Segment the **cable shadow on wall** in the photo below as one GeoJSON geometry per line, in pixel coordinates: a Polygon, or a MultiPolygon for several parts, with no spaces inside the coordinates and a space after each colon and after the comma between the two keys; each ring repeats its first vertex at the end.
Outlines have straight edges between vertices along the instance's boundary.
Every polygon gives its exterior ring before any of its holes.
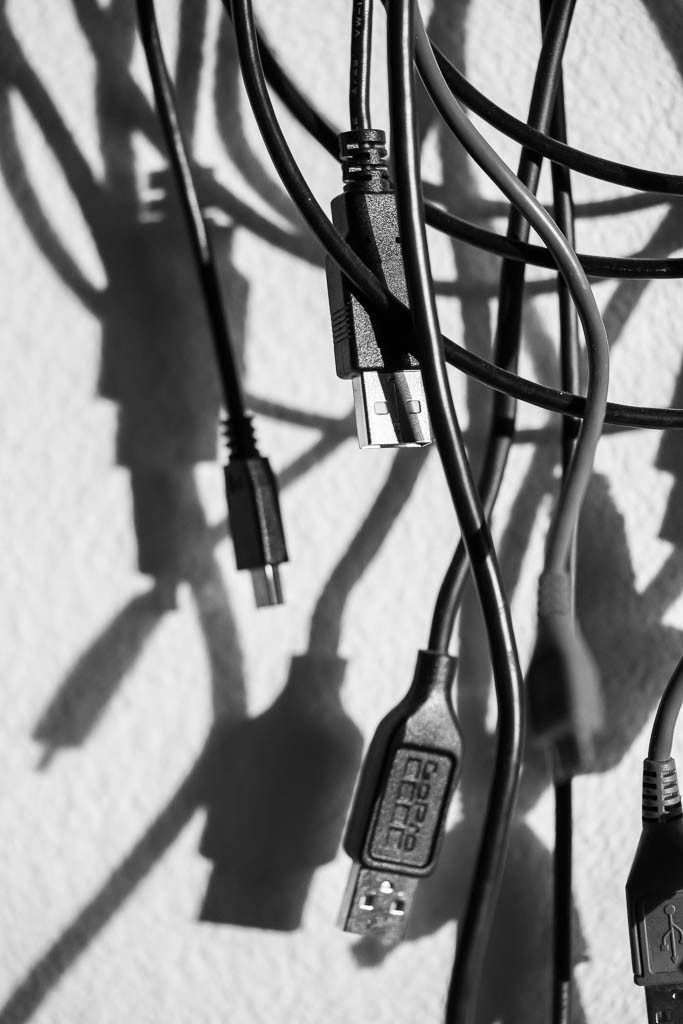
{"type": "MultiPolygon", "coordinates": [[[[654,708],[683,644],[682,631],[662,625],[664,613],[683,586],[680,526],[664,535],[676,545],[664,568],[643,592],[638,591],[624,524],[605,478],[596,473],[585,504],[580,527],[577,596],[583,630],[600,666],[611,727],[603,741],[595,771],[607,771],[616,765],[632,745],[654,708]],[[619,594],[619,616],[614,613],[614,595],[619,594]]],[[[552,888],[552,853],[524,820],[552,783],[542,756],[528,743],[498,909],[482,975],[490,980],[481,990],[476,1018],[480,1024],[525,1020],[529,1024],[542,1024],[549,1019],[551,988],[550,968],[552,888]],[[529,916],[530,905],[541,911],[529,916]]],[[[486,636],[470,586],[461,612],[457,689],[459,714],[465,738],[463,773],[459,787],[460,819],[446,835],[436,872],[419,887],[408,928],[408,942],[427,936],[464,913],[491,778],[494,750],[491,737],[485,730],[491,681],[486,636]]],[[[559,435],[556,449],[544,444],[537,448],[519,486],[499,550],[508,595],[514,594],[542,500],[556,491],[554,473],[559,461],[559,435]]],[[[486,297],[493,279],[485,262],[476,281],[482,299],[461,303],[465,346],[487,356],[490,352],[490,322],[486,297]]],[[[435,195],[453,209],[455,202],[470,213],[478,203],[461,156],[443,139],[445,194],[435,195]]],[[[625,281],[619,283],[605,305],[605,320],[611,344],[616,345],[646,288],[646,282],[625,281]]],[[[448,44],[445,48],[458,68],[464,68],[466,5],[435,5],[433,27],[448,44]]],[[[525,314],[525,348],[534,361],[534,378],[556,385],[553,379],[554,346],[530,307],[525,314]]],[[[643,249],[643,255],[665,256],[680,248],[683,238],[680,204],[672,204],[643,249]]],[[[681,441],[674,431],[664,437],[659,465],[681,477],[681,441]]],[[[388,953],[376,944],[364,940],[353,949],[360,964],[370,966],[388,953]]],[[[574,962],[586,959],[590,954],[577,911],[573,914],[574,962]]],[[[578,1024],[586,1020],[578,991],[573,993],[572,1022],[578,1024]]],[[[681,15],[657,3],[659,17],[671,26],[681,15]]],[[[673,510],[681,505],[676,492],[671,498],[669,522],[679,521],[673,510]]],[[[472,382],[469,409],[476,408],[477,384],[472,382]]],[[[681,35],[669,32],[667,46],[680,45],[681,35]]],[[[459,281],[465,282],[468,269],[462,275],[454,246],[459,281]]],[[[483,212],[492,205],[478,201],[483,212]]]]}
{"type": "MultiPolygon", "coordinates": [[[[119,867],[27,975],[0,1012],[2,1021],[28,1020],[58,980],[127,899],[201,805],[209,810],[202,852],[215,864],[201,917],[279,929],[297,928],[313,868],[335,856],[360,757],[361,737],[339,703],[344,664],[337,652],[339,625],[348,594],[384,540],[416,480],[424,458],[397,459],[367,519],[321,595],[307,653],[293,660],[289,679],[280,697],[266,715],[247,721],[239,644],[227,594],[212,550],[225,529],[206,524],[192,472],[196,463],[214,457],[218,397],[210,370],[212,360],[194,280],[182,226],[169,198],[162,217],[140,218],[133,171],[129,104],[117,102],[134,41],[134,25],[123,5],[114,4],[105,17],[118,30],[108,36],[108,57],[98,65],[97,102],[106,175],[99,195],[55,109],[47,119],[39,102],[32,109],[43,131],[49,121],[61,130],[47,132],[52,149],[72,163],[79,163],[93,193],[82,207],[108,276],[104,294],[93,292],[59,241],[26,178],[25,185],[32,198],[30,228],[42,251],[57,265],[63,279],[74,281],[103,322],[103,348],[100,393],[119,405],[117,459],[130,473],[139,568],[154,581],[149,591],[132,599],[79,659],[36,726],[35,735],[44,745],[43,769],[62,747],[85,744],[163,615],[173,605],[178,584],[189,584],[197,605],[209,657],[216,721],[204,751],[182,785],[119,867]],[[254,830],[263,819],[280,842],[271,845],[260,869],[292,880],[286,900],[243,899],[255,877],[253,850],[262,846],[254,830]],[[278,761],[309,780],[299,800],[300,817],[293,822],[276,788],[283,771],[273,771],[274,746],[278,761]],[[235,750],[249,751],[250,785],[237,812],[229,770],[235,750]],[[225,887],[227,861],[243,869],[240,903],[225,887]],[[163,275],[154,257],[161,245],[165,254],[163,275]],[[145,295],[140,296],[138,282],[145,281],[145,295]]],[[[348,438],[353,427],[349,417],[338,420],[276,409],[275,403],[254,403],[269,414],[321,428],[320,439],[281,474],[281,486],[286,486],[348,438]]],[[[241,333],[246,288],[232,267],[227,302],[237,334],[241,333]]],[[[80,3],[76,10],[97,54],[105,16],[80,3]]],[[[28,65],[15,44],[13,85],[30,77],[28,65]]],[[[4,174],[14,182],[24,171],[17,145],[3,150],[17,157],[17,167],[5,161],[4,174]]],[[[182,68],[183,56],[197,51],[190,45],[180,51],[177,79],[191,84],[192,76],[182,68]]],[[[14,141],[11,119],[6,119],[3,133],[14,141]]],[[[180,114],[191,124],[193,113],[184,109],[180,114]]]]}
{"type": "MultiPolygon", "coordinates": [[[[360,755],[360,737],[338,702],[345,667],[338,650],[339,624],[349,594],[414,485],[422,460],[413,453],[396,460],[372,510],[325,589],[313,618],[308,652],[294,659],[282,694],[261,717],[247,720],[239,644],[227,593],[213,553],[225,527],[207,525],[191,471],[198,461],[214,458],[217,397],[199,296],[187,294],[187,281],[195,281],[177,205],[170,196],[162,225],[140,218],[130,135],[140,128],[159,144],[153,112],[128,74],[135,30],[129,4],[116,0],[104,11],[78,0],[73,5],[98,62],[98,118],[106,172],[104,185],[98,185],[4,22],[3,44],[9,56],[0,81],[0,162],[17,204],[39,248],[86,307],[100,315],[103,327],[101,393],[119,404],[118,459],[130,474],[139,553],[153,582],[149,592],[132,599],[72,669],[35,731],[49,759],[63,746],[84,744],[173,599],[179,582],[190,585],[209,655],[216,722],[200,759],[124,861],[32,969],[0,1011],[1,1024],[24,1022],[113,916],[202,805],[208,810],[202,849],[214,867],[200,914],[204,919],[286,929],[298,927],[312,871],[335,854],[360,755]],[[87,281],[52,228],[26,175],[12,128],[7,89],[18,89],[61,163],[93,235],[107,275],[107,290],[101,294],[87,281]],[[282,817],[262,859],[248,864],[246,836],[257,818],[244,803],[234,821],[224,784],[240,749],[257,768],[254,808],[281,807],[284,780],[264,766],[288,762],[295,778],[309,778],[307,756],[322,758],[322,769],[301,811],[296,853],[292,849],[290,823],[282,817]],[[281,901],[273,894],[256,909],[244,898],[275,863],[290,881],[291,900],[281,901]],[[174,401],[149,409],[141,383],[163,380],[174,401]],[[169,278],[182,283],[183,300],[171,321],[156,305],[168,299],[169,278]],[[162,278],[153,253],[162,239],[171,256],[162,278]],[[237,892],[226,865],[240,865],[245,893],[237,892]],[[139,281],[148,282],[154,302],[140,303],[139,281]],[[153,341],[165,333],[172,339],[166,351],[153,341]],[[159,513],[173,510],[161,531],[159,513]],[[190,350],[187,336],[199,339],[190,350]]],[[[422,887],[411,934],[426,934],[459,913],[464,890],[463,869],[473,856],[486,788],[490,743],[482,729],[489,685],[489,665],[479,659],[481,626],[472,610],[462,615],[459,710],[481,760],[468,762],[462,792],[466,823],[449,832],[437,876],[422,887]]],[[[502,895],[501,943],[530,882],[549,876],[549,854],[522,821],[549,782],[530,752],[502,895]]],[[[223,26],[220,45],[225,56],[215,90],[222,137],[231,157],[279,214],[289,209],[265,172],[259,177],[233,111],[237,74],[229,31],[223,26]]],[[[612,530],[613,579],[631,595],[628,626],[639,620],[643,643],[655,631],[675,582],[638,596],[625,539],[605,487],[597,481],[597,508],[612,530]],[[651,603],[650,618],[644,617],[643,600],[651,603]]],[[[551,488],[554,458],[541,448],[520,490],[513,530],[502,547],[506,579],[521,563],[539,500],[539,481],[551,488]]],[[[314,263],[321,261],[316,245],[299,235],[295,217],[291,234],[251,213],[217,181],[209,179],[203,185],[211,201],[266,240],[314,263]]],[[[193,29],[184,35],[176,70],[183,124],[194,123],[202,24],[184,3],[180,18],[193,29]]],[[[350,436],[351,422],[320,419],[321,439],[280,477],[283,487],[350,436]]],[[[461,305],[466,344],[483,355],[491,351],[488,303],[477,297],[461,305]]],[[[455,247],[459,279],[474,286],[492,277],[492,260],[455,247]]],[[[225,275],[231,286],[228,305],[236,334],[242,335],[247,288],[233,266],[225,275]]],[[[448,189],[463,186],[465,163],[444,140],[448,189]]],[[[586,632],[591,640],[600,619],[594,586],[585,586],[586,632]]],[[[545,963],[547,951],[535,938],[517,980],[545,963]]],[[[497,962],[501,979],[491,992],[491,1008],[504,1005],[508,986],[497,962]]],[[[633,715],[624,724],[610,757],[618,759],[626,748],[633,715]]],[[[448,33],[462,42],[466,5],[461,5],[448,33]]],[[[538,359],[549,348],[546,337],[527,340],[538,359]]],[[[661,630],[662,650],[678,642],[678,631],[661,630]]],[[[469,408],[481,411],[480,390],[470,385],[469,408]]],[[[231,231],[223,234],[226,271],[230,264],[231,231]]],[[[645,688],[642,704],[650,709],[658,694],[645,688]]],[[[607,649],[596,652],[605,664],[612,656],[607,649]]]]}

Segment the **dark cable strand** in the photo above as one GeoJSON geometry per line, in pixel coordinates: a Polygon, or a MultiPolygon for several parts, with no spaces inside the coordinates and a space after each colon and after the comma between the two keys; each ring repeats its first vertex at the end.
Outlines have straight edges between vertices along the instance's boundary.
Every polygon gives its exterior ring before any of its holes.
{"type": "MultiPolygon", "coordinates": [[[[442,210],[435,206],[426,207],[426,220],[428,225],[446,235],[495,255],[508,259],[522,262],[528,265],[556,269],[556,265],[551,254],[543,247],[505,236],[442,210]]],[[[599,279],[628,279],[639,280],[662,279],[677,279],[683,276],[683,258],[659,258],[634,256],[618,257],[576,253],[587,276],[599,279]]]]}
{"type": "MultiPolygon", "coordinates": [[[[243,0],[235,0],[235,31],[243,78],[254,114],[276,170],[302,216],[323,247],[377,313],[383,316],[392,311],[405,319],[407,312],[384,288],[335,229],[310,190],[284,138],[268,95],[253,25],[242,16],[243,0]]],[[[470,352],[444,336],[443,340],[447,361],[461,371],[495,390],[503,391],[519,400],[567,416],[583,420],[586,409],[586,399],[579,395],[558,391],[504,370],[470,352]]],[[[606,422],[625,427],[643,427],[651,429],[683,428],[683,409],[650,407],[608,403],[606,422]]],[[[230,0],[221,0],[226,8],[230,6],[230,0]]]]}
{"type": "MultiPolygon", "coordinates": [[[[336,160],[340,160],[338,139],[339,131],[318,111],[314,107],[300,91],[289,76],[285,73],[260,29],[257,34],[258,46],[266,79],[278,97],[303,128],[336,160]]],[[[229,4],[225,10],[230,12],[229,4]]]]}
{"type": "Polygon", "coordinates": [[[672,756],[673,738],[677,722],[683,702],[683,657],[676,667],[666,686],[658,707],[652,729],[648,754],[649,760],[666,761],[672,756]]]}
{"type": "Polygon", "coordinates": [[[211,244],[209,230],[205,221],[195,187],[187,151],[177,113],[173,86],[164,57],[155,12],[154,0],[137,0],[140,33],[152,82],[158,113],[189,232],[207,312],[229,419],[240,422],[248,419],[242,385],[222,299],[220,283],[211,244]]]}
{"type": "MultiPolygon", "coordinates": [[[[572,874],[573,838],[572,780],[554,782],[554,817],[555,835],[553,859],[553,919],[552,1024],[571,1024],[573,965],[573,915],[572,874]]],[[[563,279],[559,275],[557,281],[560,324],[560,348],[561,382],[563,389],[576,391],[580,386],[578,326],[576,311],[563,279]]],[[[575,245],[574,207],[570,173],[566,167],[551,165],[554,204],[557,222],[571,244],[575,245]]],[[[563,84],[560,80],[550,133],[562,142],[566,140],[566,120],[563,84]]],[[[576,439],[576,423],[564,418],[562,430],[562,460],[564,473],[570,463],[576,439]]],[[[570,599],[574,606],[576,577],[576,533],[567,568],[567,576],[570,599]]]]}
{"type": "Polygon", "coordinates": [[[239,61],[243,80],[252,109],[263,139],[274,166],[291,197],[310,229],[353,284],[378,313],[386,315],[396,306],[396,302],[334,227],[311,191],[284,137],[270,99],[261,62],[251,4],[244,0],[222,0],[225,10],[231,7],[239,61]]]}
{"type": "Polygon", "coordinates": [[[552,1024],[571,1024],[573,958],[572,945],[572,849],[573,839],[572,780],[554,784],[554,798],[555,802],[554,819],[555,840],[553,860],[553,963],[552,1024]]]}
{"type": "Polygon", "coordinates": [[[520,144],[534,150],[538,155],[585,175],[641,191],[679,196],[683,195],[683,175],[674,175],[624,164],[587,153],[564,144],[538,131],[504,111],[473,86],[454,66],[437,46],[432,43],[432,47],[439,66],[454,96],[469,109],[499,131],[520,144]]]}
{"type": "Polygon", "coordinates": [[[467,549],[486,624],[498,704],[497,753],[482,840],[464,921],[458,937],[459,952],[455,1001],[450,1000],[449,1018],[458,1024],[470,1021],[487,937],[494,909],[507,849],[509,829],[518,790],[524,731],[522,679],[510,614],[491,537],[477,493],[449,387],[431,276],[422,198],[415,108],[414,49],[415,0],[391,0],[388,9],[388,42],[390,117],[396,169],[398,209],[411,311],[419,346],[421,367],[439,453],[467,549]]]}
{"type": "Polygon", "coordinates": [[[367,130],[372,127],[370,105],[371,64],[373,11],[373,0],[352,0],[352,18],[349,87],[349,108],[351,129],[367,130]]]}
{"type": "MultiPolygon", "coordinates": [[[[462,372],[486,385],[534,406],[566,416],[583,419],[586,411],[586,399],[576,394],[556,390],[500,368],[444,337],[444,347],[447,361],[462,372]]],[[[660,430],[683,428],[683,408],[638,406],[607,402],[605,422],[623,427],[635,427],[660,430]]]]}
{"type": "MultiPolygon", "coordinates": [[[[561,63],[576,0],[556,0],[543,26],[544,34],[529,109],[528,122],[544,131],[548,131],[561,75],[561,63]]],[[[498,391],[494,396],[491,424],[478,484],[478,489],[487,520],[491,516],[500,488],[514,437],[517,402],[498,391]]],[[[513,372],[517,370],[526,266],[505,260],[501,268],[493,362],[513,372]]],[[[447,570],[435,603],[429,642],[430,649],[447,651],[452,637],[467,575],[466,553],[461,539],[447,570]]],[[[518,177],[533,194],[537,192],[542,159],[525,148],[519,158],[518,177]]],[[[529,224],[513,206],[508,217],[507,239],[525,243],[529,235],[529,224]]]]}
{"type": "MultiPolygon", "coordinates": [[[[458,240],[504,258],[522,261],[530,265],[554,269],[556,265],[552,257],[544,247],[518,242],[452,214],[432,203],[425,202],[426,220],[430,227],[458,240]]],[[[276,94],[300,124],[334,159],[339,160],[338,130],[312,105],[282,68],[260,29],[257,37],[265,78],[276,94]]],[[[683,277],[683,259],[658,259],[635,256],[623,257],[577,254],[587,275],[596,278],[659,279],[683,277]]],[[[670,197],[666,193],[661,196],[632,196],[584,204],[586,215],[597,216],[663,202],[670,197]]]]}

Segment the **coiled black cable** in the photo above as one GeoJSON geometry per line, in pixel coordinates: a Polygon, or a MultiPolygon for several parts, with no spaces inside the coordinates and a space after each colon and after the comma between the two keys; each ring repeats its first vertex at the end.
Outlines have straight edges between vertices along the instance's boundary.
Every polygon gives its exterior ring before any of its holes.
{"type": "MultiPolygon", "coordinates": [[[[555,264],[550,254],[541,246],[533,245],[509,238],[450,213],[431,202],[425,202],[426,220],[429,226],[446,235],[500,257],[524,262],[529,265],[554,269],[555,264]]],[[[310,102],[299,90],[281,66],[261,32],[256,34],[266,80],[299,123],[334,159],[339,160],[338,131],[310,102]]],[[[679,278],[683,276],[683,258],[658,258],[637,256],[619,257],[588,254],[577,254],[587,275],[594,278],[657,279],[679,278]]],[[[634,196],[616,200],[607,200],[600,204],[600,211],[605,215],[622,209],[641,208],[640,197],[634,196]]],[[[671,197],[664,193],[654,198],[644,197],[645,205],[671,197]]],[[[593,213],[593,204],[587,204],[587,210],[593,213]]]]}
{"type": "Polygon", "coordinates": [[[676,196],[683,196],[683,175],[675,175],[649,170],[598,157],[567,145],[531,127],[500,108],[472,85],[453,65],[438,47],[432,43],[432,47],[442,73],[455,97],[469,109],[502,133],[546,159],[588,176],[638,190],[676,196]]]}
{"type": "Polygon", "coordinates": [[[373,10],[373,0],[353,0],[351,40],[351,52],[349,82],[349,108],[351,129],[371,129],[370,92],[373,10]]]}
{"type": "MultiPolygon", "coordinates": [[[[300,170],[283,135],[269,97],[260,57],[255,29],[237,16],[242,0],[235,3],[235,32],[243,79],[256,120],[273,163],[282,181],[302,216],[330,256],[377,313],[386,315],[391,311],[396,315],[406,317],[408,311],[390,295],[335,229],[315,198],[300,170]]],[[[453,366],[484,384],[518,399],[548,410],[581,419],[585,416],[586,401],[582,396],[549,388],[500,368],[468,351],[444,336],[443,341],[446,358],[453,366]]],[[[683,409],[636,406],[608,403],[604,422],[624,426],[656,429],[683,428],[683,409]]],[[[229,0],[222,0],[225,9],[230,9],[229,0]]]]}

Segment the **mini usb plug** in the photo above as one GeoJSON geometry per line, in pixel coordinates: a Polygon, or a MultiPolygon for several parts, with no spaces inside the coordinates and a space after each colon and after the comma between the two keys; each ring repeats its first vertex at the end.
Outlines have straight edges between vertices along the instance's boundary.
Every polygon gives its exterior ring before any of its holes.
{"type": "Polygon", "coordinates": [[[393,373],[365,371],[353,378],[353,390],[357,432],[360,448],[395,447],[420,447],[428,444],[431,438],[431,430],[421,373],[416,369],[393,373]]]}
{"type": "Polygon", "coordinates": [[[433,872],[443,836],[447,811],[460,773],[462,743],[450,696],[457,661],[448,655],[430,651],[420,651],[410,691],[380,724],[367,753],[358,783],[344,841],[345,849],[354,861],[340,916],[340,925],[347,931],[376,938],[391,946],[403,938],[418,880],[433,872]]]}
{"type": "MultiPolygon", "coordinates": [[[[369,310],[333,261],[327,260],[327,278],[337,376],[352,380],[358,439],[361,448],[412,447],[430,444],[432,436],[421,371],[406,342],[406,326],[388,318],[380,318],[369,310]]],[[[387,167],[384,132],[367,129],[344,133],[340,137],[340,151],[344,174],[344,192],[332,202],[332,214],[335,225],[355,251],[402,303],[408,300],[396,202],[387,167]]]]}

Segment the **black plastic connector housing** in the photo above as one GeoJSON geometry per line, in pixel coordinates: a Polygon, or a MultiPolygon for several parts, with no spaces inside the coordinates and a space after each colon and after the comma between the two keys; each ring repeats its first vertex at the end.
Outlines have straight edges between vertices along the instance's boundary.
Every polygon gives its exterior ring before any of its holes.
{"type": "Polygon", "coordinates": [[[447,811],[460,773],[463,741],[450,696],[457,663],[456,658],[432,651],[420,651],[411,688],[404,699],[380,723],[364,761],[344,839],[344,849],[355,861],[339,919],[344,930],[371,935],[391,945],[403,936],[418,880],[433,872],[443,836],[447,811]]]}
{"type": "Polygon", "coordinates": [[[256,601],[258,607],[282,603],[283,597],[279,568],[288,558],[280,511],[276,478],[267,458],[259,456],[232,458],[224,470],[229,517],[237,568],[251,570],[256,601]]]}
{"type": "MultiPolygon", "coordinates": [[[[431,431],[419,363],[411,353],[405,339],[406,326],[390,316],[381,317],[369,311],[335,263],[328,259],[326,267],[337,376],[353,381],[358,434],[360,447],[420,446],[431,442],[431,431]]],[[[408,301],[395,195],[388,175],[384,132],[368,129],[344,133],[340,137],[340,152],[344,173],[344,192],[332,201],[332,218],[336,227],[355,251],[386,286],[389,291],[405,305],[408,301]]]]}
{"type": "Polygon", "coordinates": [[[647,1016],[649,1024],[683,1024],[683,820],[674,759],[664,761],[645,760],[643,775],[643,830],[626,887],[627,903],[634,981],[646,989],[647,1016]]]}

